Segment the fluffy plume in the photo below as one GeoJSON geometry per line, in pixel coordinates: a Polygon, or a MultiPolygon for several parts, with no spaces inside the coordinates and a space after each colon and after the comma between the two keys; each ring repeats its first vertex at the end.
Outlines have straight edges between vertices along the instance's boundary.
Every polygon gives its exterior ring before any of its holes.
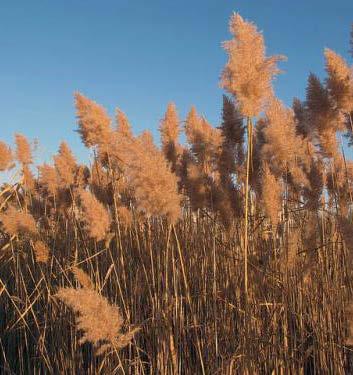
{"type": "Polygon", "coordinates": [[[312,131],[315,132],[320,142],[321,151],[327,156],[332,157],[338,154],[336,139],[336,131],[344,130],[344,117],[340,112],[335,109],[333,101],[329,94],[328,90],[320,81],[318,77],[313,74],[309,74],[308,83],[306,93],[306,103],[308,110],[308,119],[312,127],[312,131]]]}
{"type": "Polygon", "coordinates": [[[58,155],[54,156],[54,162],[57,173],[59,178],[59,182],[62,187],[68,187],[74,183],[75,179],[75,174],[77,167],[76,161],[69,147],[65,141],[60,144],[58,155]]]}
{"type": "Polygon", "coordinates": [[[262,150],[262,154],[265,161],[271,165],[272,169],[278,169],[279,172],[285,173],[288,168],[293,170],[296,166],[297,159],[305,159],[303,152],[304,146],[301,138],[296,135],[296,130],[293,111],[284,107],[284,106],[278,99],[272,99],[266,112],[266,125],[264,128],[264,139],[265,143],[262,150]]]}
{"type": "Polygon", "coordinates": [[[124,112],[117,108],[116,111],[116,115],[117,131],[122,135],[127,137],[131,137],[132,135],[131,126],[127,117],[124,112]]]}
{"type": "MultiPolygon", "coordinates": [[[[322,118],[326,117],[330,118],[332,107],[332,103],[330,99],[328,91],[315,74],[311,73],[308,78],[308,82],[306,92],[306,103],[312,115],[313,119],[317,116],[319,116],[322,118]]],[[[327,125],[326,121],[323,125],[327,125]]]]}
{"type": "Polygon", "coordinates": [[[133,189],[137,204],[138,209],[151,216],[160,215],[166,215],[173,224],[180,216],[180,197],[177,191],[177,178],[170,170],[162,152],[157,149],[154,144],[150,134],[146,133],[135,139],[123,137],[119,140],[120,150],[120,159],[123,160],[125,168],[124,172],[129,186],[133,189]]]}
{"type": "Polygon", "coordinates": [[[95,160],[91,168],[90,185],[92,191],[97,199],[104,204],[108,205],[112,205],[114,203],[113,196],[113,192],[111,182],[108,172],[104,169],[99,160],[95,160]]]}
{"type": "Polygon", "coordinates": [[[244,160],[244,150],[243,146],[244,138],[244,128],[243,119],[238,109],[233,101],[228,97],[224,95],[223,100],[222,124],[219,128],[222,136],[221,150],[218,160],[219,181],[217,185],[218,194],[211,193],[217,197],[216,203],[217,208],[221,215],[222,220],[225,225],[229,227],[231,216],[240,216],[241,199],[237,186],[234,180],[234,176],[236,175],[238,185],[242,177],[242,171],[244,160]],[[230,210],[233,210],[234,215],[229,214],[230,210]]]}
{"type": "Polygon", "coordinates": [[[75,174],[74,182],[75,186],[83,189],[88,185],[90,177],[91,177],[90,171],[88,167],[84,165],[78,165],[76,169],[75,174]]]}
{"type": "Polygon", "coordinates": [[[47,262],[49,258],[49,250],[47,245],[42,241],[39,240],[35,242],[33,246],[36,260],[38,262],[47,263],[47,262]]]}
{"type": "Polygon", "coordinates": [[[179,146],[178,142],[179,132],[179,120],[175,105],[174,103],[169,103],[164,117],[161,122],[159,130],[161,134],[162,149],[166,158],[170,162],[172,167],[172,171],[176,171],[176,166],[179,146]]]}
{"type": "Polygon", "coordinates": [[[281,187],[279,182],[271,172],[268,166],[265,164],[263,168],[263,175],[262,182],[263,180],[262,193],[262,198],[266,214],[270,218],[273,225],[276,226],[279,220],[279,213],[281,209],[281,187]]]}
{"type": "Polygon", "coordinates": [[[188,196],[190,199],[191,206],[193,210],[200,209],[206,207],[207,203],[207,178],[196,163],[189,161],[186,166],[187,170],[186,172],[187,176],[185,180],[186,184],[185,183],[188,196]]]}
{"type": "Polygon", "coordinates": [[[218,129],[213,127],[207,122],[205,118],[201,117],[197,114],[196,109],[192,107],[187,117],[185,124],[185,131],[188,143],[191,145],[191,149],[198,162],[202,167],[205,173],[210,173],[213,162],[217,160],[220,153],[220,148],[222,141],[221,131],[218,129]]]}
{"type": "Polygon", "coordinates": [[[30,144],[25,136],[21,134],[15,134],[16,152],[16,157],[19,162],[24,165],[33,163],[32,162],[32,156],[30,144]]]}
{"type": "Polygon", "coordinates": [[[292,107],[294,114],[295,118],[296,130],[298,136],[302,136],[304,138],[308,138],[310,135],[310,128],[307,119],[307,112],[305,107],[305,103],[301,102],[298,98],[294,98],[293,100],[292,107]]]}
{"type": "Polygon", "coordinates": [[[304,188],[304,196],[307,200],[306,207],[311,210],[316,210],[319,208],[322,194],[324,186],[324,167],[322,162],[319,158],[317,161],[313,160],[308,175],[309,186],[304,188]]]}
{"type": "Polygon", "coordinates": [[[242,114],[248,117],[256,116],[263,110],[267,100],[273,95],[272,82],[274,75],[280,73],[276,66],[277,62],[285,58],[282,56],[265,57],[265,49],[263,35],[259,32],[254,24],[246,21],[238,14],[234,14],[231,18],[230,23],[230,31],[233,35],[233,39],[225,42],[223,45],[228,54],[228,61],[223,71],[221,82],[221,86],[236,97],[239,103],[242,114]]]}
{"type": "Polygon", "coordinates": [[[56,194],[59,184],[59,179],[57,171],[54,167],[49,165],[45,163],[41,166],[38,167],[39,173],[39,182],[40,186],[46,190],[49,195],[53,196],[56,194]]]}
{"type": "Polygon", "coordinates": [[[336,197],[340,208],[341,214],[345,215],[348,213],[349,203],[351,199],[353,192],[353,161],[346,161],[341,155],[334,158],[327,168],[326,182],[326,186],[331,197],[336,197]]]}
{"type": "Polygon", "coordinates": [[[111,121],[103,107],[79,93],[75,93],[76,104],[76,108],[79,128],[78,131],[81,136],[81,138],[86,147],[90,147],[109,143],[111,134],[111,121]]]}
{"type": "Polygon", "coordinates": [[[79,195],[84,214],[82,217],[83,222],[85,223],[85,227],[90,237],[98,241],[103,240],[108,232],[110,225],[110,218],[108,213],[104,206],[97,200],[93,194],[88,191],[81,190],[79,195]]]}
{"type": "Polygon", "coordinates": [[[29,191],[34,189],[35,187],[35,180],[33,174],[28,165],[29,164],[24,164],[22,170],[22,182],[24,187],[29,191]]]}
{"type": "Polygon", "coordinates": [[[22,211],[18,211],[15,207],[10,206],[4,213],[0,214],[0,221],[2,222],[5,232],[11,235],[20,235],[31,238],[35,238],[38,236],[38,232],[35,221],[32,215],[28,213],[22,211]]]}
{"type": "Polygon", "coordinates": [[[237,172],[244,161],[244,151],[243,147],[244,137],[244,128],[243,119],[233,101],[225,95],[223,97],[223,102],[222,123],[220,127],[222,138],[221,151],[219,161],[219,169],[221,178],[224,182],[230,178],[232,174],[237,172]]]}
{"type": "Polygon", "coordinates": [[[81,268],[75,267],[74,266],[72,270],[76,279],[81,285],[84,288],[94,290],[94,284],[91,279],[89,275],[84,271],[81,268]]]}
{"type": "Polygon", "coordinates": [[[121,223],[126,227],[130,227],[132,224],[132,215],[130,211],[127,207],[123,206],[119,206],[117,209],[120,223],[121,223]]]}
{"type": "Polygon", "coordinates": [[[91,342],[97,350],[95,354],[100,355],[110,349],[121,349],[130,343],[134,335],[139,329],[136,328],[123,335],[121,331],[124,322],[118,307],[109,303],[106,298],[101,295],[97,292],[89,288],[76,289],[72,288],[60,288],[55,296],[58,298],[78,314],[76,321],[78,330],[83,331],[83,337],[79,340],[80,344],[87,342],[91,342]]]}
{"type": "Polygon", "coordinates": [[[353,109],[353,81],[352,72],[343,58],[330,49],[326,48],[325,51],[326,66],[326,70],[328,75],[327,80],[327,85],[328,91],[331,96],[334,100],[338,109],[339,109],[346,113],[350,113],[353,109]]]}
{"type": "Polygon", "coordinates": [[[10,169],[13,165],[13,157],[11,149],[7,146],[4,142],[0,141],[0,171],[4,171],[10,169]]]}

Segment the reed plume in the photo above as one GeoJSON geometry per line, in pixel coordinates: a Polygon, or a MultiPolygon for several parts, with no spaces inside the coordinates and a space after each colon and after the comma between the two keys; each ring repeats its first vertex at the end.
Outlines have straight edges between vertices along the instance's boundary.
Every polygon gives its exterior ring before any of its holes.
{"type": "Polygon", "coordinates": [[[220,149],[222,141],[222,138],[220,130],[211,126],[205,118],[199,116],[196,111],[195,107],[192,107],[187,117],[185,124],[185,132],[188,142],[191,146],[191,151],[206,174],[212,172],[212,167],[217,160],[220,153],[220,149]]]}
{"type": "Polygon", "coordinates": [[[189,197],[191,206],[193,210],[201,209],[207,207],[208,200],[207,199],[208,194],[207,183],[207,178],[201,169],[199,165],[194,162],[189,161],[186,166],[186,174],[185,185],[188,197],[189,197]]]}
{"type": "Polygon", "coordinates": [[[327,88],[323,85],[317,76],[311,73],[308,79],[308,83],[306,91],[306,103],[308,110],[308,119],[316,136],[319,140],[321,149],[324,155],[328,157],[333,157],[338,154],[338,151],[336,137],[336,132],[344,129],[344,117],[335,107],[332,99],[327,88]]]}
{"type": "Polygon", "coordinates": [[[131,137],[132,135],[132,133],[131,126],[127,117],[124,112],[117,108],[116,111],[116,115],[117,131],[122,135],[126,137],[131,137]]]}
{"type": "Polygon", "coordinates": [[[353,109],[353,74],[351,69],[347,65],[344,59],[333,51],[327,48],[325,49],[326,69],[328,75],[327,80],[327,88],[329,93],[333,99],[335,103],[337,108],[341,110],[345,113],[350,113],[353,109]]]}
{"type": "Polygon", "coordinates": [[[311,131],[310,126],[308,122],[307,109],[305,105],[305,103],[301,102],[298,98],[294,98],[293,101],[292,105],[292,109],[294,113],[296,127],[296,131],[297,135],[303,137],[304,139],[309,138],[310,140],[311,136],[311,131]]]}
{"type": "Polygon", "coordinates": [[[59,187],[59,178],[58,173],[56,168],[45,163],[43,165],[39,166],[38,165],[39,175],[39,183],[40,187],[46,191],[50,196],[55,196],[56,193],[59,187]]]}
{"type": "Polygon", "coordinates": [[[36,238],[38,235],[38,231],[35,220],[31,214],[21,211],[17,210],[14,206],[9,206],[7,210],[0,214],[0,222],[2,222],[3,227],[6,233],[12,236],[14,235],[18,236],[22,236],[30,238],[36,238]]]}
{"type": "Polygon", "coordinates": [[[71,186],[75,181],[75,175],[77,168],[77,164],[74,156],[72,152],[66,142],[62,142],[59,147],[59,152],[54,158],[54,163],[57,173],[59,179],[59,183],[61,187],[65,188],[71,186]]]}
{"type": "Polygon", "coordinates": [[[90,237],[98,241],[103,240],[108,232],[110,227],[110,219],[109,214],[105,208],[90,191],[82,190],[79,193],[80,200],[83,211],[82,219],[85,224],[85,228],[88,233],[90,237]]]}
{"type": "Polygon", "coordinates": [[[75,171],[74,182],[75,187],[82,189],[85,189],[89,183],[89,180],[91,176],[90,169],[85,165],[82,164],[77,166],[75,171]]]}
{"type": "Polygon", "coordinates": [[[116,145],[112,154],[113,158],[117,160],[124,177],[125,187],[125,191],[130,191],[136,204],[136,208],[149,216],[166,215],[172,222],[176,221],[180,213],[180,197],[177,191],[177,180],[175,175],[171,172],[167,162],[162,153],[153,143],[153,138],[150,132],[145,131],[140,136],[136,138],[132,136],[128,137],[123,134],[117,134],[116,145]]]}
{"type": "Polygon", "coordinates": [[[104,354],[107,350],[112,349],[118,350],[124,347],[130,343],[134,335],[140,328],[135,328],[124,334],[121,333],[124,322],[119,309],[116,305],[111,305],[106,298],[90,288],[85,287],[81,289],[67,288],[60,288],[55,296],[71,308],[78,314],[76,321],[78,330],[83,331],[83,335],[78,342],[82,345],[86,342],[91,342],[96,350],[96,355],[104,354]]]}
{"type": "Polygon", "coordinates": [[[129,186],[133,189],[138,209],[144,212],[149,216],[166,215],[173,224],[180,217],[180,204],[181,198],[178,192],[177,181],[176,175],[172,173],[164,156],[153,143],[151,135],[145,132],[141,137],[134,139],[122,138],[120,142],[121,150],[121,158],[124,162],[125,167],[124,172],[129,186]]]}
{"type": "Polygon", "coordinates": [[[123,206],[119,206],[117,209],[118,216],[119,218],[119,222],[128,228],[132,225],[132,222],[133,218],[131,212],[127,207],[123,206]]]}
{"type": "Polygon", "coordinates": [[[160,124],[159,128],[161,135],[162,149],[166,158],[171,164],[172,173],[176,170],[177,166],[177,160],[179,152],[180,147],[178,142],[179,132],[180,134],[179,125],[179,120],[177,111],[174,103],[169,103],[165,115],[160,124]]]}
{"type": "Polygon", "coordinates": [[[72,271],[74,274],[75,278],[80,284],[83,288],[94,290],[94,284],[89,275],[84,271],[80,268],[76,267],[74,267],[73,266],[72,271]]]}
{"type": "Polygon", "coordinates": [[[28,191],[33,190],[35,189],[36,183],[34,176],[31,170],[28,165],[29,164],[24,164],[22,170],[22,183],[23,185],[28,191]]]}
{"type": "Polygon", "coordinates": [[[5,171],[12,168],[13,166],[13,157],[11,149],[4,142],[0,141],[0,171],[5,171]]]}
{"type": "Polygon", "coordinates": [[[36,261],[39,262],[43,263],[47,263],[49,258],[49,249],[47,245],[42,241],[40,240],[36,240],[33,246],[33,247],[35,255],[36,261]]]}
{"type": "Polygon", "coordinates": [[[106,205],[112,205],[114,200],[113,199],[113,193],[111,181],[108,171],[104,168],[103,168],[102,164],[99,160],[95,160],[91,168],[89,183],[91,190],[94,194],[97,199],[102,203],[106,205]]]}
{"type": "Polygon", "coordinates": [[[264,146],[263,153],[264,159],[273,162],[273,161],[284,170],[286,164],[290,163],[301,149],[300,138],[296,136],[296,131],[293,113],[290,109],[285,108],[283,104],[277,99],[272,99],[266,112],[266,126],[264,130],[265,145],[264,146]]]}
{"type": "Polygon", "coordinates": [[[31,148],[29,143],[27,139],[24,135],[17,133],[16,135],[15,133],[16,153],[16,157],[19,162],[23,165],[31,164],[32,162],[32,157],[31,148]]]}
{"type": "Polygon", "coordinates": [[[111,121],[104,108],[99,105],[95,102],[91,100],[79,93],[75,94],[77,116],[79,129],[78,130],[82,140],[86,147],[91,147],[104,144],[109,143],[111,135],[111,121]]]}
{"type": "Polygon", "coordinates": [[[224,183],[231,178],[231,174],[239,173],[240,169],[244,162],[245,155],[244,154],[244,138],[245,130],[243,122],[243,118],[235,104],[230,98],[225,95],[224,94],[223,98],[222,123],[220,127],[222,137],[221,150],[219,158],[219,172],[224,183]]]}
{"type": "Polygon", "coordinates": [[[284,60],[284,56],[279,55],[270,57],[265,57],[265,49],[263,35],[259,32],[253,23],[245,21],[239,14],[235,13],[230,20],[230,31],[233,35],[233,39],[223,43],[224,48],[228,54],[228,61],[223,71],[221,79],[221,86],[237,98],[242,114],[247,117],[253,117],[258,115],[264,108],[268,99],[273,96],[272,82],[273,78],[279,71],[276,65],[279,61],[284,60]]]}
{"type": "Polygon", "coordinates": [[[324,165],[320,159],[316,160],[313,159],[310,167],[310,171],[306,174],[310,185],[304,187],[303,195],[306,199],[306,207],[310,210],[316,210],[320,207],[322,195],[325,183],[324,176],[324,165]]]}

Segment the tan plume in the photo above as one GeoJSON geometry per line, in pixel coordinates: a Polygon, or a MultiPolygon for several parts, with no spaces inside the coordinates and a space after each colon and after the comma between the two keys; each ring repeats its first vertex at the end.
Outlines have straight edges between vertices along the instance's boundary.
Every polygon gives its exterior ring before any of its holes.
{"type": "Polygon", "coordinates": [[[273,96],[272,82],[273,78],[279,71],[276,65],[278,61],[284,60],[284,56],[278,56],[266,57],[263,35],[257,29],[253,23],[245,21],[239,14],[235,13],[230,20],[230,31],[233,35],[233,39],[226,41],[223,45],[228,54],[228,60],[223,72],[221,80],[221,86],[236,97],[239,103],[241,111],[244,116],[250,117],[257,116],[264,109],[267,99],[273,96]]]}
{"type": "Polygon", "coordinates": [[[117,131],[121,134],[125,136],[130,137],[132,136],[132,133],[131,126],[127,117],[124,112],[122,112],[118,107],[116,110],[116,115],[117,131]]]}
{"type": "Polygon", "coordinates": [[[83,222],[85,223],[85,227],[90,237],[98,241],[103,240],[108,232],[110,225],[110,219],[109,214],[103,204],[99,202],[95,196],[90,192],[85,190],[81,190],[79,195],[84,214],[82,217],[83,222]]]}
{"type": "Polygon", "coordinates": [[[20,211],[13,206],[9,206],[7,210],[0,214],[0,222],[2,222],[5,232],[11,235],[20,235],[31,238],[36,238],[38,235],[38,231],[35,220],[31,214],[23,211],[20,211]]]}
{"type": "Polygon", "coordinates": [[[56,193],[59,186],[59,177],[56,168],[45,163],[44,164],[38,167],[39,173],[39,184],[49,195],[54,196],[56,193]]]}
{"type": "Polygon", "coordinates": [[[49,249],[47,245],[42,241],[40,240],[35,241],[35,242],[33,246],[36,260],[37,262],[46,263],[48,262],[49,256],[49,249]]]}
{"type": "Polygon", "coordinates": [[[27,139],[24,135],[20,134],[15,134],[16,152],[16,157],[19,162],[24,165],[27,164],[31,164],[32,162],[32,157],[31,148],[29,143],[27,139]]]}
{"type": "Polygon", "coordinates": [[[77,164],[74,156],[72,152],[66,142],[62,142],[60,145],[58,154],[54,156],[54,162],[58,177],[59,177],[60,185],[62,187],[68,187],[74,183],[75,179],[75,173],[77,168],[77,164]]]}
{"type": "Polygon", "coordinates": [[[271,220],[272,223],[275,227],[279,221],[279,215],[281,208],[281,187],[280,183],[271,172],[268,166],[265,164],[263,167],[263,173],[262,184],[263,182],[262,191],[262,198],[264,205],[265,211],[267,215],[271,220]]]}
{"type": "Polygon", "coordinates": [[[353,109],[353,75],[352,71],[348,66],[344,59],[333,51],[327,48],[325,49],[326,69],[328,75],[327,80],[327,87],[330,94],[339,109],[346,113],[350,113],[353,109]]]}
{"type": "Polygon", "coordinates": [[[75,94],[77,116],[79,128],[78,131],[81,136],[81,138],[86,147],[90,147],[104,144],[109,142],[112,130],[111,129],[111,121],[104,108],[99,105],[95,102],[91,100],[79,93],[75,94]]]}
{"type": "Polygon", "coordinates": [[[4,171],[10,169],[13,165],[13,157],[11,149],[4,142],[0,141],[0,171],[4,171]]]}
{"type": "Polygon", "coordinates": [[[121,332],[124,322],[119,309],[116,305],[111,305],[107,299],[94,290],[87,288],[78,289],[70,288],[60,288],[55,296],[75,311],[78,315],[76,321],[78,330],[83,331],[83,336],[79,341],[80,345],[90,341],[95,347],[97,356],[111,349],[121,349],[130,343],[134,335],[139,329],[136,328],[124,334],[121,332]]]}
{"type": "Polygon", "coordinates": [[[84,288],[90,289],[94,290],[94,284],[91,279],[89,275],[84,271],[80,268],[76,267],[73,267],[72,270],[76,279],[81,285],[84,288]]]}
{"type": "Polygon", "coordinates": [[[180,147],[178,141],[180,131],[179,126],[179,120],[177,111],[174,103],[169,103],[165,115],[160,124],[160,128],[159,129],[161,134],[162,148],[164,154],[167,159],[171,164],[173,172],[175,171],[177,166],[177,161],[178,155],[180,151],[180,147]]]}

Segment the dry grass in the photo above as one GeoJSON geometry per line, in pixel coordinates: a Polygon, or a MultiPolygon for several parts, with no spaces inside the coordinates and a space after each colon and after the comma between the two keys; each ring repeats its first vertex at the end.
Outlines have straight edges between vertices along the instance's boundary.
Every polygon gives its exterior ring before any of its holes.
{"type": "MultiPolygon", "coordinates": [[[[3,185],[0,190],[0,373],[125,374],[305,374],[324,373],[344,374],[352,371],[353,320],[352,315],[353,224],[352,219],[353,166],[341,151],[336,136],[346,128],[351,109],[352,87],[347,62],[330,50],[325,52],[328,77],[323,83],[314,75],[309,76],[306,101],[294,100],[293,111],[274,98],[271,84],[279,57],[265,57],[263,37],[252,24],[235,15],[230,19],[233,39],[225,44],[229,57],[222,79],[222,85],[234,97],[224,97],[221,126],[215,128],[193,108],[188,115],[183,130],[174,104],[170,104],[160,126],[162,148],[156,146],[149,131],[135,137],[125,114],[117,109],[115,127],[104,108],[80,94],[75,95],[79,130],[83,143],[94,152],[90,166],[79,165],[66,143],[62,143],[51,164],[38,165],[39,176],[34,173],[30,143],[24,136],[16,134],[17,183],[3,185]],[[181,145],[178,137],[184,129],[188,145],[181,145]]],[[[0,141],[0,171],[13,167],[13,152],[0,141]]]]}

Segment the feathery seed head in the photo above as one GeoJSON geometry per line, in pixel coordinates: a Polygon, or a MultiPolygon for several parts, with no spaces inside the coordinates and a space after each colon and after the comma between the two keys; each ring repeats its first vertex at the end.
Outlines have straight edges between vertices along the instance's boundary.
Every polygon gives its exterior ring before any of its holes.
{"type": "Polygon", "coordinates": [[[18,134],[15,134],[15,142],[17,147],[16,150],[16,157],[19,162],[24,165],[27,164],[31,164],[32,162],[32,157],[31,148],[29,143],[27,139],[24,135],[20,134],[16,133],[18,134]]]}
{"type": "Polygon", "coordinates": [[[84,271],[81,268],[75,267],[74,266],[72,270],[76,279],[81,285],[84,288],[90,289],[94,290],[94,284],[91,279],[89,275],[84,271]]]}
{"type": "Polygon", "coordinates": [[[70,288],[60,288],[55,296],[75,311],[78,315],[76,321],[78,330],[83,331],[83,337],[79,340],[80,344],[87,342],[91,342],[97,350],[96,355],[103,354],[106,350],[114,348],[118,349],[122,348],[130,343],[134,334],[139,330],[137,328],[125,334],[120,333],[123,326],[123,319],[117,306],[109,304],[107,299],[94,290],[87,288],[78,289],[70,288]]]}
{"type": "Polygon", "coordinates": [[[0,214],[0,221],[2,222],[5,232],[11,235],[22,235],[26,237],[33,238],[31,239],[38,237],[38,232],[35,221],[32,214],[17,210],[14,206],[9,206],[5,212],[0,214]]]}
{"type": "Polygon", "coordinates": [[[0,141],[0,171],[4,171],[12,168],[13,166],[13,157],[11,149],[4,142],[0,141]]]}
{"type": "Polygon", "coordinates": [[[111,135],[111,121],[103,107],[79,93],[75,93],[77,115],[79,128],[78,131],[81,136],[81,138],[86,147],[91,147],[104,144],[109,143],[111,135]]]}
{"type": "Polygon", "coordinates": [[[58,173],[56,168],[45,163],[43,165],[38,167],[39,173],[39,182],[40,186],[44,188],[46,190],[49,195],[54,196],[57,192],[59,185],[59,178],[58,173]]]}
{"type": "Polygon", "coordinates": [[[58,175],[61,187],[68,187],[74,183],[77,166],[75,158],[72,153],[72,152],[66,142],[62,142],[60,145],[58,155],[54,156],[54,161],[55,167],[57,171],[57,175],[58,175]]]}
{"type": "Polygon", "coordinates": [[[268,99],[273,96],[272,82],[273,78],[279,71],[276,65],[278,61],[285,60],[284,56],[279,56],[266,57],[263,36],[257,29],[253,23],[245,21],[239,14],[235,13],[231,18],[230,23],[230,31],[233,35],[233,39],[223,43],[224,48],[228,54],[228,61],[223,71],[221,79],[221,86],[236,97],[243,115],[249,117],[257,116],[264,108],[268,99]]]}
{"type": "Polygon", "coordinates": [[[325,49],[326,69],[328,75],[327,80],[327,87],[329,92],[331,96],[334,100],[338,109],[340,109],[346,113],[350,113],[353,109],[353,79],[352,70],[348,66],[344,59],[333,51],[327,48],[325,49]]]}
{"type": "Polygon", "coordinates": [[[43,241],[39,240],[37,240],[34,244],[33,246],[36,260],[37,262],[46,263],[48,262],[49,256],[49,251],[48,247],[43,241]]]}
{"type": "Polygon", "coordinates": [[[117,131],[124,136],[129,137],[133,136],[132,135],[131,126],[127,117],[124,112],[122,112],[118,107],[116,110],[116,115],[117,131]]]}
{"type": "Polygon", "coordinates": [[[90,237],[98,241],[103,240],[109,230],[110,224],[110,219],[109,214],[105,208],[97,199],[91,192],[85,190],[81,190],[79,194],[82,208],[83,208],[83,214],[82,219],[85,224],[86,229],[90,237]]]}

